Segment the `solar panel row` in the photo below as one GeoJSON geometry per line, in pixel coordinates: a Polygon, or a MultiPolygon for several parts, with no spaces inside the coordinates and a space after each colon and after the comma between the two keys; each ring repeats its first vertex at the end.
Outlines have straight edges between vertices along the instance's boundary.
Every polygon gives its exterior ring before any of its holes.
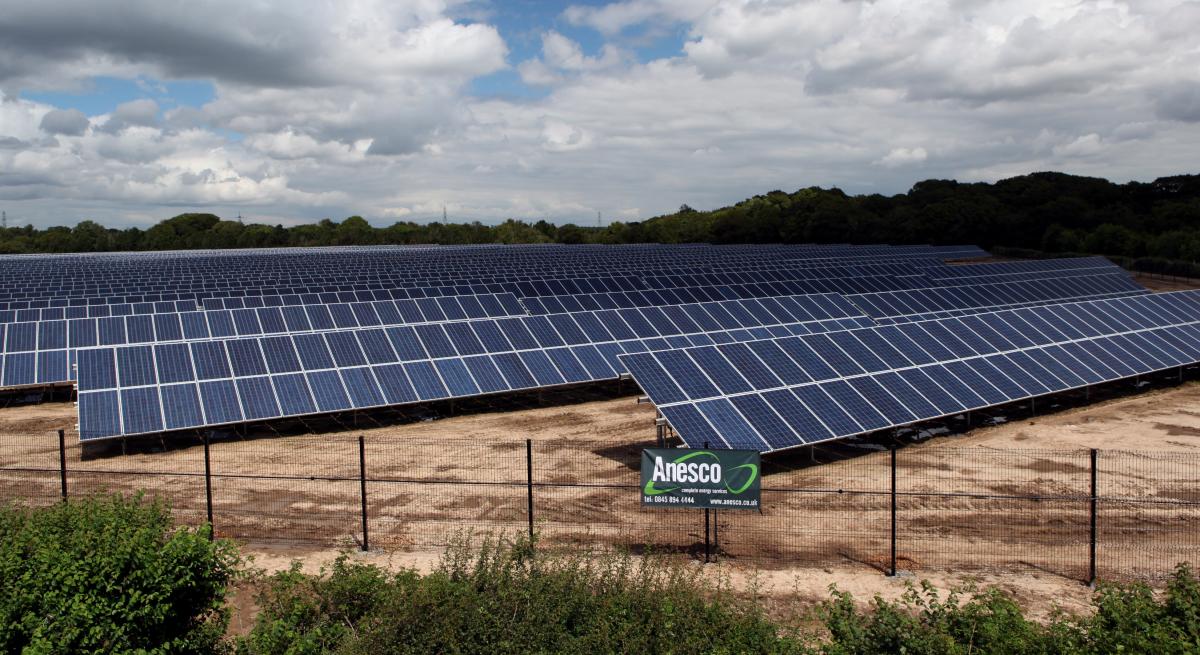
{"type": "MultiPolygon", "coordinates": [[[[863,309],[872,317],[901,316],[920,312],[1023,304],[1041,301],[1107,295],[1123,292],[1145,293],[1146,289],[1122,274],[1096,275],[988,284],[980,283],[970,286],[911,288],[905,290],[847,294],[847,298],[856,303],[861,301],[863,309]]],[[[564,296],[548,296],[522,299],[523,304],[531,314],[542,314],[687,303],[721,299],[767,297],[793,294],[761,285],[718,285],[712,286],[564,296]]],[[[858,287],[871,286],[872,280],[859,281],[858,287]]],[[[797,293],[817,292],[805,290],[797,293]]]]}
{"type": "Polygon", "coordinates": [[[396,281],[347,284],[312,283],[302,286],[280,287],[276,281],[251,288],[153,294],[140,284],[135,295],[103,295],[87,297],[0,301],[0,321],[94,317],[133,313],[159,313],[173,310],[162,306],[169,302],[178,303],[181,310],[190,310],[198,302],[208,309],[228,309],[262,306],[381,300],[395,300],[453,295],[477,295],[491,293],[513,293],[522,297],[577,295],[673,288],[677,286],[760,285],[767,283],[784,283],[792,286],[759,286],[759,290],[740,297],[762,296],[774,292],[781,294],[852,291],[859,292],[921,286],[929,283],[915,272],[896,281],[884,276],[860,276],[860,284],[850,280],[819,282],[829,276],[816,276],[817,282],[800,285],[789,275],[722,271],[697,274],[694,268],[685,275],[666,276],[652,280],[629,276],[623,277],[601,276],[586,279],[548,278],[517,280],[497,275],[489,280],[471,280],[443,286],[395,288],[396,281]],[[106,310],[109,305],[133,305],[132,310],[106,310]]]}
{"type": "Polygon", "coordinates": [[[917,264],[927,276],[937,279],[943,279],[1004,276],[1032,275],[1058,273],[1070,275],[1072,271],[1095,269],[1101,271],[1124,272],[1121,268],[1104,257],[1081,257],[975,263],[951,266],[940,262],[929,264],[917,264]]]}
{"type": "Polygon", "coordinates": [[[1177,292],[1016,310],[805,337],[775,339],[737,344],[735,355],[706,347],[622,356],[623,363],[686,443],[694,445],[709,441],[730,447],[773,451],[898,426],[1066,390],[1200,362],[1200,292],[1177,292]]]}
{"type": "Polygon", "coordinates": [[[846,297],[872,318],[898,317],[931,318],[930,314],[952,310],[975,310],[1033,303],[1049,300],[1061,301],[1071,299],[1117,294],[1147,293],[1146,289],[1124,274],[1100,274],[1014,282],[978,283],[968,286],[956,286],[867,294],[851,295],[846,297]]]}
{"type": "MultiPolygon", "coordinates": [[[[332,306],[299,306],[96,319],[0,325],[0,342],[5,349],[0,361],[0,388],[62,383],[74,380],[74,350],[86,347],[227,338],[265,334],[297,333],[363,327],[404,325],[507,316],[519,310],[514,297],[464,296],[332,306]]],[[[551,328],[541,328],[547,336],[560,330],[565,343],[574,344],[644,338],[648,339],[711,331],[736,330],[861,315],[859,311],[838,295],[739,301],[730,301],[604,313],[550,316],[551,328]]],[[[540,328],[543,323],[532,320],[531,327],[540,328]]]]}
{"type": "MultiPolygon", "coordinates": [[[[614,378],[621,372],[618,354],[765,337],[776,333],[763,328],[593,343],[562,335],[574,321],[568,314],[560,316],[437,324],[243,339],[78,350],[80,434],[82,440],[402,404],[531,389],[614,378]]],[[[844,329],[870,323],[866,318],[841,318],[788,325],[783,333],[795,334],[844,329]]],[[[581,331],[587,323],[573,323],[581,331]]]]}
{"type": "MultiPolygon", "coordinates": [[[[163,294],[197,290],[259,288],[283,280],[294,286],[305,287],[336,282],[355,284],[372,281],[390,286],[429,286],[431,281],[460,281],[474,277],[491,278],[498,270],[511,279],[512,274],[558,279],[578,275],[584,279],[626,271],[644,272],[678,267],[679,253],[686,252],[690,270],[709,262],[721,263],[800,260],[818,254],[863,256],[868,253],[894,253],[900,257],[939,257],[954,251],[944,248],[847,247],[821,250],[792,246],[719,247],[657,246],[653,247],[464,249],[459,251],[410,248],[356,249],[352,251],[319,251],[224,254],[220,253],[166,256],[15,258],[0,258],[0,273],[17,284],[0,291],[0,299],[135,294],[163,294]]],[[[965,249],[972,254],[983,254],[975,247],[965,249]]],[[[556,293],[576,292],[568,289],[556,293]]]]}
{"type": "Polygon", "coordinates": [[[4,324],[0,324],[0,388],[58,384],[74,381],[74,350],[87,347],[227,338],[252,335],[333,330],[343,328],[410,324],[525,315],[516,298],[510,295],[484,295],[348,304],[272,307],[255,309],[204,311],[4,324]]]}

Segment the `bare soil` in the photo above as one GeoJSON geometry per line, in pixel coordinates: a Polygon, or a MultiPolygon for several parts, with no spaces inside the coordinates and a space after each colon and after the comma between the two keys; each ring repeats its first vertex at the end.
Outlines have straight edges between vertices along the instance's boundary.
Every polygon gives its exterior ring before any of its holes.
{"type": "MultiPolygon", "coordinates": [[[[1091,448],[1098,448],[1098,572],[1102,578],[1160,580],[1175,562],[1194,558],[1200,543],[1200,385],[1188,383],[1037,414],[1018,408],[1001,424],[920,439],[897,450],[897,578],[884,575],[890,564],[890,455],[883,441],[868,441],[814,448],[771,458],[764,484],[764,513],[724,511],[718,517],[720,552],[710,570],[793,609],[827,597],[830,583],[865,600],[876,593],[894,599],[914,580],[927,578],[947,587],[969,583],[1006,588],[1038,616],[1058,606],[1079,610],[1087,605],[1091,448]]],[[[527,528],[526,439],[531,440],[536,525],[546,545],[572,548],[649,547],[701,562],[704,549],[703,514],[684,510],[643,510],[638,504],[636,463],[641,448],[654,443],[654,409],[629,398],[299,436],[253,436],[216,441],[210,446],[214,519],[218,534],[240,539],[258,567],[279,571],[295,559],[314,571],[344,552],[390,567],[432,568],[443,546],[463,530],[521,532],[527,528]],[[358,435],[364,436],[371,552],[362,553],[358,435]]],[[[182,522],[205,521],[204,448],[198,440],[165,443],[122,455],[86,457],[73,438],[74,408],[69,402],[0,409],[0,500],[54,503],[59,494],[57,429],[68,430],[69,493],[143,489],[169,500],[182,522]]]]}
{"type": "Polygon", "coordinates": [[[1200,288],[1200,280],[1180,277],[1168,276],[1162,276],[1133,272],[1133,276],[1138,283],[1153,291],[1170,291],[1187,290],[1200,288]]]}

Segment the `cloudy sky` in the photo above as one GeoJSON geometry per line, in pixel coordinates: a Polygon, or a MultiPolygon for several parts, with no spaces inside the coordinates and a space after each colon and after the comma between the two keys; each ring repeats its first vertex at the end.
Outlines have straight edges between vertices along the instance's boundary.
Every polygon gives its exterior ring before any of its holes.
{"type": "Polygon", "coordinates": [[[1200,1],[1079,2],[1056,0],[636,0],[581,2],[542,0],[315,0],[301,3],[270,0],[6,0],[0,16],[0,205],[13,223],[72,224],[87,217],[115,226],[146,224],[194,208],[259,221],[293,223],[360,213],[376,224],[437,219],[494,221],[510,216],[578,223],[645,218],[679,207],[714,208],[766,190],[822,185],[854,192],[898,193],[924,178],[991,180],[1037,170],[1059,170],[1125,181],[1200,170],[1200,1]]]}

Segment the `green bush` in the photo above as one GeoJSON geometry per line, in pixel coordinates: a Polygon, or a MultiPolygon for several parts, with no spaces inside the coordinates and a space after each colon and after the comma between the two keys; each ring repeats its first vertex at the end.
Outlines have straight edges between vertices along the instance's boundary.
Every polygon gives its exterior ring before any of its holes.
{"type": "Polygon", "coordinates": [[[1008,596],[995,589],[972,594],[964,603],[960,592],[951,592],[944,598],[927,582],[922,582],[919,589],[910,587],[899,601],[891,603],[875,596],[869,612],[860,611],[850,594],[832,589],[833,598],[821,605],[817,613],[831,638],[816,651],[829,655],[852,655],[887,652],[921,655],[972,653],[1016,654],[1043,652],[1049,638],[1041,626],[1024,618],[1021,609],[1008,596]]]}
{"type": "Polygon", "coordinates": [[[409,572],[386,576],[375,567],[340,559],[331,569],[311,578],[293,570],[271,577],[259,600],[262,611],[251,634],[241,642],[240,651],[248,655],[323,653],[587,653],[758,653],[799,652],[799,646],[782,635],[756,606],[729,597],[727,589],[704,583],[695,567],[654,557],[637,558],[613,554],[535,554],[529,543],[488,540],[475,549],[461,542],[451,547],[437,569],[426,577],[409,572]]]}
{"type": "Polygon", "coordinates": [[[848,594],[831,587],[832,597],[815,608],[816,626],[806,638],[767,619],[759,606],[732,596],[725,582],[706,582],[699,567],[653,556],[538,553],[528,542],[488,541],[474,549],[462,542],[451,547],[436,570],[425,577],[408,570],[394,575],[344,557],[317,576],[304,575],[297,568],[266,578],[259,599],[261,612],[251,633],[237,644],[240,655],[426,653],[804,653],[810,655],[861,655],[898,652],[913,655],[1019,654],[1200,653],[1200,584],[1188,566],[1180,565],[1166,589],[1158,595],[1144,585],[1102,585],[1094,595],[1094,612],[1078,615],[1057,612],[1046,623],[1028,620],[1012,598],[1000,590],[967,588],[943,594],[924,581],[893,602],[877,597],[864,609],[848,594]]]}
{"type": "Polygon", "coordinates": [[[1188,565],[1179,565],[1164,593],[1159,598],[1145,584],[1119,585],[1102,585],[1094,597],[1095,613],[1082,617],[1070,617],[1054,627],[1062,642],[1074,649],[1061,652],[1112,653],[1200,653],[1200,584],[1188,565]]]}
{"type": "Polygon", "coordinates": [[[167,507],[138,496],[130,498],[117,496],[81,500],[42,509],[12,508],[0,509],[0,652],[33,654],[106,652],[171,653],[211,653],[221,648],[227,618],[224,607],[225,589],[239,562],[230,544],[210,541],[205,530],[174,529],[167,507]]]}
{"type": "Polygon", "coordinates": [[[1178,567],[1164,592],[1158,596],[1145,584],[1102,584],[1093,597],[1094,613],[1073,615],[1060,612],[1044,625],[1026,619],[1011,598],[995,589],[978,592],[967,590],[970,596],[964,603],[960,592],[951,592],[944,600],[930,584],[922,582],[919,590],[912,587],[899,601],[891,602],[875,597],[869,611],[859,611],[850,595],[833,589],[833,597],[820,605],[817,614],[828,634],[825,643],[813,648],[822,655],[853,655],[873,653],[944,654],[975,653],[998,654],[1076,654],[1155,653],[1168,654],[1200,653],[1200,584],[1186,563],[1178,567]]]}

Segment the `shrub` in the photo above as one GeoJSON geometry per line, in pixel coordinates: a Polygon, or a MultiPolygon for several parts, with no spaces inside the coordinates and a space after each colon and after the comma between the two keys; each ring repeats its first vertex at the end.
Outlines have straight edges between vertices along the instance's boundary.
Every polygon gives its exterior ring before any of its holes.
{"type": "Polygon", "coordinates": [[[926,582],[910,587],[898,601],[877,597],[863,610],[849,594],[831,588],[832,596],[814,610],[820,632],[803,639],[768,620],[758,606],[731,596],[726,582],[707,582],[698,567],[653,556],[540,553],[527,541],[508,542],[492,539],[472,548],[463,540],[450,547],[436,570],[424,577],[410,570],[393,575],[343,556],[329,569],[311,577],[294,568],[267,578],[258,600],[262,609],[252,632],[238,644],[240,655],[424,653],[805,653],[811,655],[860,655],[901,652],[911,655],[1021,654],[1200,653],[1200,585],[1189,567],[1181,564],[1164,593],[1156,595],[1145,585],[1103,585],[1094,595],[1095,612],[1085,615],[1055,614],[1046,624],[1028,620],[1011,597],[998,589],[977,590],[971,587],[942,593],[926,582]]]}
{"type": "Polygon", "coordinates": [[[1025,619],[1019,607],[1000,590],[952,592],[943,600],[930,584],[922,582],[919,590],[913,587],[897,602],[888,602],[876,596],[869,611],[859,611],[850,595],[833,589],[831,599],[820,604],[817,614],[829,637],[815,651],[827,655],[847,655],[886,652],[955,654],[960,653],[1104,654],[1115,653],[1200,653],[1200,584],[1187,564],[1179,564],[1163,594],[1158,596],[1145,584],[1102,584],[1093,596],[1094,613],[1084,615],[1056,614],[1045,626],[1025,619]],[[971,595],[966,602],[961,601],[964,593],[971,595]]]}
{"type": "Polygon", "coordinates": [[[1094,653],[1200,653],[1200,584],[1189,566],[1181,563],[1176,569],[1164,593],[1158,598],[1145,584],[1119,585],[1101,585],[1094,598],[1095,613],[1085,617],[1072,617],[1056,627],[1064,642],[1081,652],[1094,653]]]}
{"type": "Polygon", "coordinates": [[[697,653],[790,652],[799,650],[753,605],[729,598],[727,589],[706,584],[693,567],[651,556],[637,559],[621,554],[536,554],[529,543],[488,539],[475,549],[461,541],[450,548],[435,571],[423,577],[410,571],[387,577],[374,567],[342,559],[319,576],[307,577],[294,570],[271,577],[260,599],[262,612],[252,633],[241,642],[241,653],[253,654],[341,652],[371,654],[386,652],[423,653],[697,653]]]}
{"type": "Polygon", "coordinates": [[[932,585],[923,581],[918,589],[911,586],[898,602],[889,602],[876,595],[868,612],[859,611],[851,595],[831,587],[832,599],[821,604],[817,613],[830,638],[817,652],[833,655],[850,655],[889,652],[914,654],[953,654],[964,653],[1015,654],[1044,652],[1048,639],[1042,627],[1024,618],[1021,610],[1010,597],[997,590],[991,589],[978,593],[971,589],[950,592],[944,599],[932,585]],[[962,599],[964,593],[971,594],[965,603],[962,599]]]}
{"type": "Polygon", "coordinates": [[[0,652],[51,653],[103,652],[206,653],[220,650],[227,620],[224,608],[225,589],[239,562],[231,544],[210,541],[206,530],[174,529],[166,506],[136,497],[113,496],[75,501],[41,509],[14,508],[0,509],[0,652]]]}

